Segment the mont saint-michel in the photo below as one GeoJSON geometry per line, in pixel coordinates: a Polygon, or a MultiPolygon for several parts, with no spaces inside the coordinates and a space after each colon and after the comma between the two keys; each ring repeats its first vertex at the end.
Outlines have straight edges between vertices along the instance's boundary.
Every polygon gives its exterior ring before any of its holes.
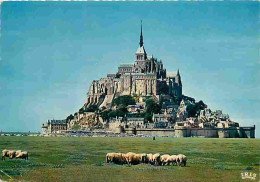
{"type": "Polygon", "coordinates": [[[162,60],[153,56],[152,54],[148,54],[145,48],[144,43],[143,29],[141,25],[139,45],[135,53],[135,62],[125,63],[119,64],[117,73],[109,73],[106,77],[91,81],[87,94],[86,103],[76,112],[61,120],[54,119],[46,121],[46,124],[42,124],[42,128],[43,134],[64,134],[78,131],[83,132],[93,132],[106,135],[115,134],[161,136],[188,137],[240,138],[255,138],[255,126],[245,127],[241,127],[238,122],[232,120],[229,115],[219,110],[213,111],[202,101],[196,101],[193,97],[182,94],[182,86],[181,72],[177,67],[171,68],[165,68],[162,60]]]}
{"type": "Polygon", "coordinates": [[[0,182],[14,181],[47,182],[206,182],[244,182],[251,181],[260,182],[259,173],[260,120],[257,110],[260,106],[259,19],[259,2],[253,1],[242,2],[238,1],[190,2],[177,1],[173,2],[122,2],[94,1],[68,2],[2,1],[1,6],[0,93],[0,149],[1,153],[0,168],[0,182]]]}

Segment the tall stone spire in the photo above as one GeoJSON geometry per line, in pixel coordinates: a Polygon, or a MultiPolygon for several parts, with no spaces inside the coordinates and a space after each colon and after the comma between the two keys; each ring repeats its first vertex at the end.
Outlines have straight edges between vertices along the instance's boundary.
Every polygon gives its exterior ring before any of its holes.
{"type": "Polygon", "coordinates": [[[178,68],[177,75],[177,80],[176,80],[179,85],[182,85],[181,78],[181,76],[179,72],[179,70],[178,68]]]}
{"type": "Polygon", "coordinates": [[[142,19],[141,21],[141,29],[140,42],[139,43],[141,48],[143,45],[143,41],[142,28],[142,19]]]}
{"type": "Polygon", "coordinates": [[[177,75],[180,76],[179,70],[178,68],[177,75]]]}
{"type": "Polygon", "coordinates": [[[137,62],[141,62],[139,68],[141,65],[143,71],[144,70],[145,70],[146,65],[145,64],[145,60],[147,59],[147,55],[143,44],[143,40],[142,27],[142,20],[141,22],[141,30],[140,39],[139,46],[136,52],[136,60],[137,62]]]}

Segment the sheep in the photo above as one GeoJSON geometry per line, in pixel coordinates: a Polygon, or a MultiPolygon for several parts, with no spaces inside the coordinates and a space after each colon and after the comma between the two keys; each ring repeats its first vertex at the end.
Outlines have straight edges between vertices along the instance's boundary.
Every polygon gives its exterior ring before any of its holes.
{"type": "Polygon", "coordinates": [[[177,155],[172,155],[168,157],[166,161],[168,166],[169,165],[172,163],[172,165],[177,165],[177,161],[178,159],[177,155]]]}
{"type": "Polygon", "coordinates": [[[140,154],[136,154],[135,157],[137,158],[137,162],[138,164],[141,163],[145,163],[147,157],[148,156],[144,153],[140,154]]]}
{"type": "Polygon", "coordinates": [[[135,156],[136,154],[132,152],[129,152],[125,154],[125,156],[127,164],[133,164],[137,161],[134,160],[136,160],[135,156]]]}
{"type": "Polygon", "coordinates": [[[107,153],[106,158],[106,162],[108,163],[112,162],[113,156],[114,158],[115,153],[107,153]]]}
{"type": "Polygon", "coordinates": [[[165,155],[160,156],[160,161],[162,165],[166,165],[167,163],[168,156],[169,157],[171,156],[167,154],[163,154],[165,155]]]}
{"type": "Polygon", "coordinates": [[[125,154],[121,153],[116,153],[115,157],[113,158],[113,162],[115,162],[117,164],[125,164],[126,162],[125,154]]]}
{"type": "Polygon", "coordinates": [[[23,159],[28,160],[28,152],[26,151],[20,152],[22,151],[16,151],[16,156],[15,157],[16,159],[19,158],[23,159]]]}
{"type": "Polygon", "coordinates": [[[4,149],[2,152],[2,160],[5,160],[5,157],[9,157],[9,150],[4,149]]]}
{"type": "Polygon", "coordinates": [[[160,154],[158,153],[154,154],[153,155],[153,164],[156,165],[160,165],[160,154]]]}
{"type": "Polygon", "coordinates": [[[180,167],[181,166],[186,166],[187,157],[185,155],[181,154],[180,154],[178,155],[177,156],[177,161],[180,167]]]}
{"type": "Polygon", "coordinates": [[[144,163],[153,164],[153,154],[147,154],[146,157],[146,162],[144,163]]]}
{"type": "Polygon", "coordinates": [[[122,164],[126,163],[125,154],[119,153],[109,153],[106,155],[106,159],[107,163],[113,162],[117,164],[122,164]]]}
{"type": "Polygon", "coordinates": [[[130,152],[126,154],[125,153],[126,160],[128,164],[135,164],[144,163],[146,160],[146,154],[137,154],[130,152]]]}
{"type": "Polygon", "coordinates": [[[21,150],[17,150],[16,152],[15,150],[15,157],[21,153],[22,151],[21,150]]]}
{"type": "Polygon", "coordinates": [[[15,157],[16,153],[16,151],[12,150],[14,151],[9,151],[9,159],[13,159],[15,157]]]}
{"type": "Polygon", "coordinates": [[[142,162],[141,160],[142,163],[146,163],[147,159],[147,154],[145,153],[143,153],[141,154],[142,158],[142,162]]]}

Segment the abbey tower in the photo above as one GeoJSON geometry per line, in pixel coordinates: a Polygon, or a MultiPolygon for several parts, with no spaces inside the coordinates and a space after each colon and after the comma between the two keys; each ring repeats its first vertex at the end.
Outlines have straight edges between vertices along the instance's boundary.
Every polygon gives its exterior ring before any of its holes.
{"type": "Polygon", "coordinates": [[[181,77],[179,71],[175,72],[167,72],[163,65],[163,62],[158,60],[152,56],[148,56],[145,49],[144,44],[143,38],[142,23],[141,28],[140,40],[139,45],[135,54],[136,61],[132,64],[120,64],[118,68],[118,72],[114,74],[109,74],[104,78],[97,80],[93,80],[90,86],[87,99],[85,106],[86,107],[90,105],[97,105],[100,107],[109,107],[112,102],[114,98],[120,95],[145,96],[151,96],[159,98],[159,94],[166,94],[175,96],[178,98],[182,98],[182,86],[181,77]]]}

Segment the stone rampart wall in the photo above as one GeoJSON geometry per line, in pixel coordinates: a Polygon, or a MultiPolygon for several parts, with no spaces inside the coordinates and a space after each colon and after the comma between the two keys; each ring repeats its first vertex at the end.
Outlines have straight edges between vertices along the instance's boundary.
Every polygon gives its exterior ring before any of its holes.
{"type": "Polygon", "coordinates": [[[219,138],[255,138],[255,127],[239,127],[237,128],[229,128],[225,129],[213,128],[193,128],[173,129],[138,129],[140,128],[134,129],[126,129],[125,132],[127,133],[148,135],[163,136],[184,137],[198,137],[219,138]]]}

